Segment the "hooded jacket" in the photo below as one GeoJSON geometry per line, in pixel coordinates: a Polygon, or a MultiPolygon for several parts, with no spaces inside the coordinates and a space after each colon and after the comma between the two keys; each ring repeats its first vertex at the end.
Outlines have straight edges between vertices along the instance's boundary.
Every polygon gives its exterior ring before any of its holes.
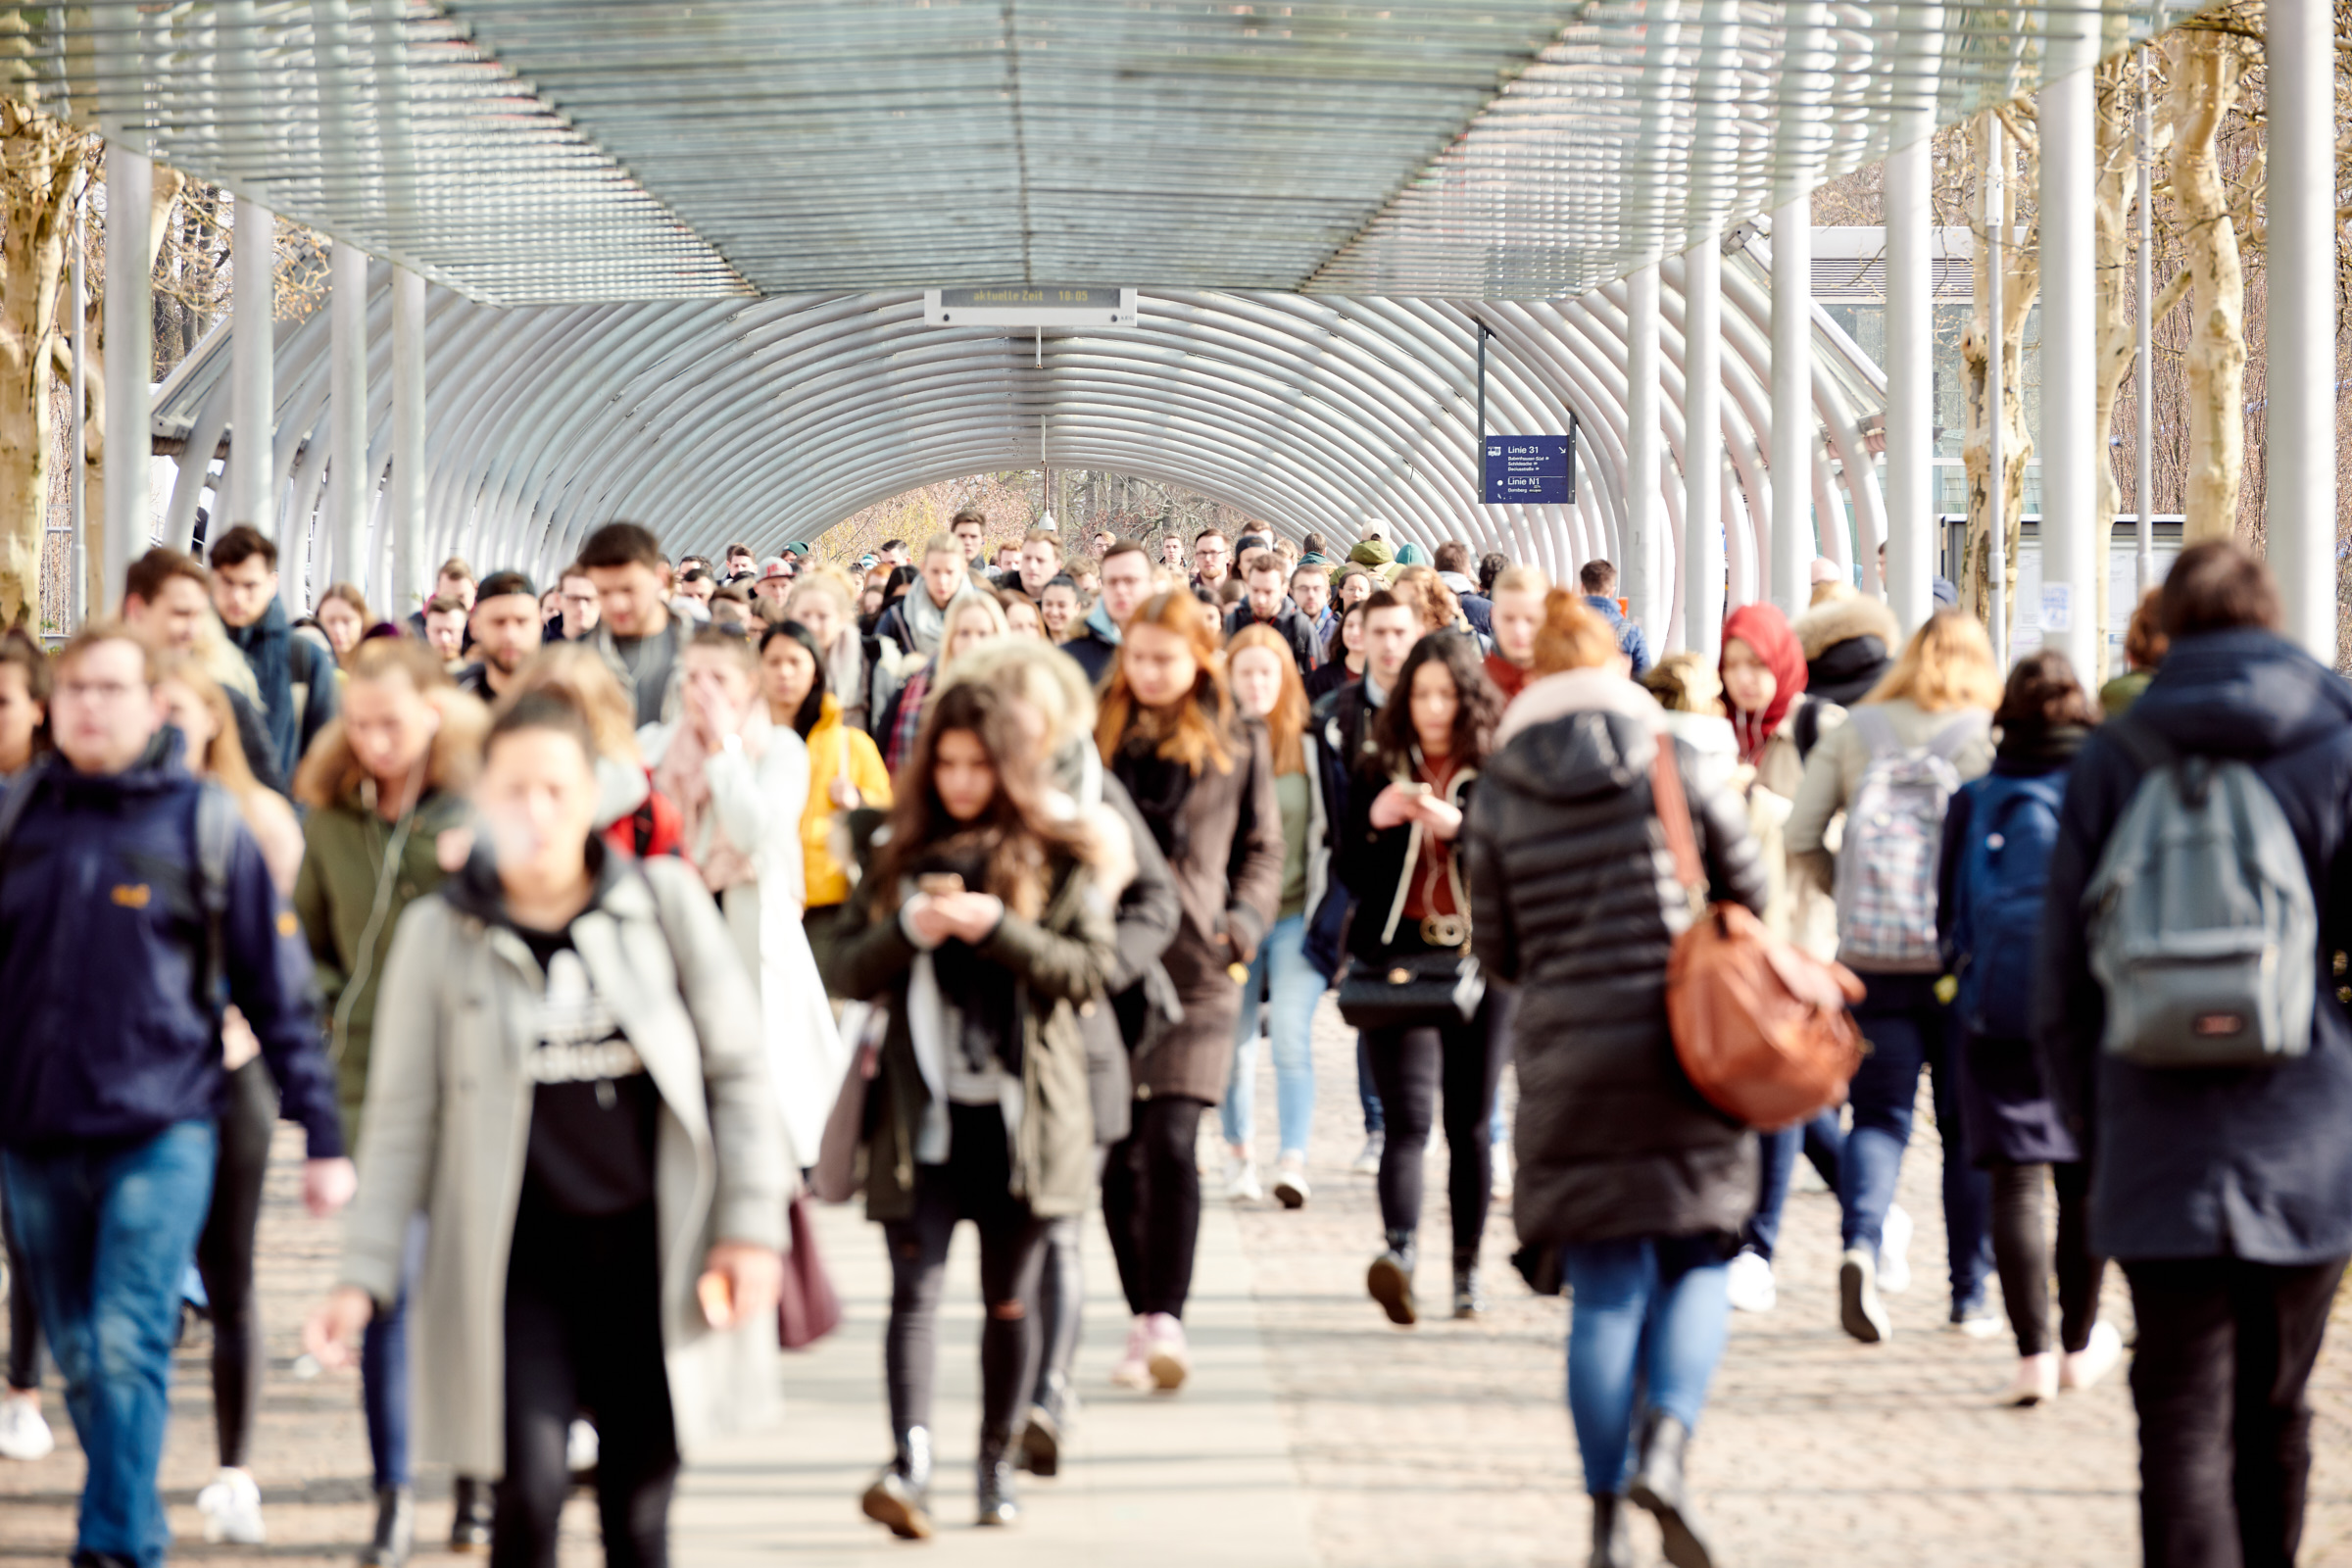
{"type": "Polygon", "coordinates": [[[1060,646],[1062,652],[1076,662],[1090,683],[1100,686],[1116,655],[1121,642],[1121,631],[1111,619],[1103,603],[1099,600],[1084,619],[1078,632],[1060,646]]]}
{"type": "Polygon", "coordinates": [[[887,809],[893,801],[891,780],[871,736],[845,723],[839,698],[829,693],[822,699],[819,717],[805,740],[809,763],[808,798],[800,825],[807,908],[812,909],[841,905],[850,897],[851,885],[848,870],[834,852],[834,820],[838,810],[830,792],[835,779],[846,775],[861,796],[861,805],[887,809]]]}
{"type": "MultiPolygon", "coordinates": [[[[180,732],[166,725],[132,765],[118,774],[81,774],[58,755],[43,759],[9,787],[29,793],[0,856],[0,1144],[24,1148],[147,1139],[182,1121],[216,1119],[225,1082],[215,999],[207,996],[208,941],[194,834],[198,799],[210,786],[180,766],[180,732]]],[[[318,1047],[316,993],[299,927],[280,902],[259,849],[240,819],[228,861],[219,967],[278,1085],[284,1116],[305,1126],[311,1158],[339,1156],[345,1149],[327,1067],[318,1047]]]]}
{"type": "Polygon", "coordinates": [[[1585,595],[1584,603],[1609,623],[1616,636],[1620,650],[1631,662],[1630,675],[1638,681],[1650,667],[1652,659],[1642,627],[1626,617],[1613,598],[1603,595],[1585,595]]]}
{"type": "Polygon", "coordinates": [[[255,677],[271,751],[270,760],[278,780],[291,777],[315,737],[337,712],[338,693],[334,661],[314,642],[293,633],[280,601],[272,600],[260,617],[247,627],[223,627],[228,640],[242,653],[255,677]]]}
{"type": "Polygon", "coordinates": [[[405,823],[388,822],[374,809],[375,785],[353,754],[340,718],[322,732],[296,777],[296,799],[309,809],[304,826],[305,854],[292,900],[320,988],[339,1099],[346,1124],[356,1131],[367,1086],[378,992],[396,927],[410,904],[438,890],[446,875],[437,857],[440,835],[467,820],[465,793],[472,783],[489,718],[483,705],[452,689],[427,694],[441,720],[424,760],[423,790],[405,823]],[[395,837],[401,841],[397,861],[389,859],[395,837]]]}
{"type": "Polygon", "coordinates": [[[1753,1135],[1706,1103],[1682,1073],[1666,1024],[1665,972],[1674,937],[1689,924],[1689,906],[1656,816],[1648,777],[1658,744],[1674,744],[1712,898],[1761,909],[1766,885],[1738,797],[1706,785],[1697,752],[1666,737],[1664,716],[1645,691],[1600,670],[1575,670],[1533,681],[1507,711],[1468,811],[1462,842],[1475,953],[1490,975],[1518,988],[1512,1029],[1520,1091],[1514,1145],[1519,1166],[1512,1212],[1522,1241],[1544,1244],[1703,1234],[1733,1237],[1754,1208],[1759,1183],[1753,1135]]]}
{"type": "MultiPolygon", "coordinates": [[[[1806,692],[1819,702],[1846,707],[1861,699],[1886,673],[1902,639],[1893,612],[1880,601],[1856,594],[1828,600],[1801,612],[1789,622],[1807,662],[1806,692]]],[[[1808,735],[1802,748],[1809,752],[1811,741],[1808,735]]]]}
{"type": "Polygon", "coordinates": [[[639,717],[639,729],[652,722],[672,723],[680,716],[684,673],[683,655],[696,627],[675,612],[667,612],[663,630],[656,635],[668,641],[670,652],[666,682],[652,719],[641,718],[649,710],[637,690],[636,678],[619,653],[616,636],[609,623],[601,619],[590,635],[591,643],[630,698],[633,717],[639,717]]]}
{"type": "Polygon", "coordinates": [[[2352,1027],[2330,959],[2352,944],[2352,685],[2283,639],[2256,629],[2233,629],[2179,639],[2124,722],[2153,730],[2181,754],[2234,759],[2249,764],[2278,800],[2302,851],[2320,918],[2311,1052],[2265,1068],[2165,1071],[2125,1064],[2101,1051],[2105,997],[2089,969],[2083,892],[2142,772],[2106,726],[2092,732],[2070,772],[2047,887],[2034,1020],[2047,1085],[2091,1160],[2091,1242],[2096,1251],[2125,1260],[2231,1256],[2271,1265],[2308,1264],[2352,1254],[2352,1027]]]}
{"type": "Polygon", "coordinates": [[[1246,600],[1236,605],[1225,620],[1224,633],[1228,640],[1252,625],[1264,624],[1282,638],[1290,649],[1302,678],[1320,663],[1320,647],[1312,629],[1298,609],[1286,598],[1274,618],[1261,623],[1246,600]]]}

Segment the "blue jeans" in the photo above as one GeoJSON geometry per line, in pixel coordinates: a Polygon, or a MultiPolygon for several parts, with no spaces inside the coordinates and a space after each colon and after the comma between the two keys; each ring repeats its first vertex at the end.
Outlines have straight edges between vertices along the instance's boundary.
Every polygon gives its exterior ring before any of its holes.
{"type": "Polygon", "coordinates": [[[413,1475],[411,1459],[411,1390],[407,1307],[422,1266],[428,1228],[424,1214],[413,1214],[405,1241],[399,1294],[388,1310],[379,1311],[365,1328],[361,1350],[362,1399],[376,1490],[411,1486],[413,1475]]]}
{"type": "Polygon", "coordinates": [[[1762,1178],[1757,1210],[1742,1229],[1741,1244],[1770,1260],[1775,1252],[1782,1215],[1800,1151],[1807,1155],[1832,1191],[1838,1191],[1844,1136],[1837,1109],[1830,1109],[1797,1126],[1759,1134],[1762,1178]]]}
{"type": "Polygon", "coordinates": [[[1253,1138],[1257,994],[1271,972],[1269,1033],[1276,1078],[1282,1154],[1305,1155],[1311,1125],[1314,1097],[1311,1029],[1315,1008],[1328,982],[1304,957],[1306,922],[1302,914],[1278,920],[1259,946],[1244,987],[1244,1003],[1236,1022],[1234,1062],[1219,1112],[1226,1143],[1247,1149],[1253,1138]]]}
{"type": "Polygon", "coordinates": [[[1363,1037],[1360,1032],[1357,1037],[1356,1054],[1358,1089],[1364,1128],[1367,1136],[1385,1135],[1385,1116],[1374,1083],[1363,1037]]]}
{"type": "Polygon", "coordinates": [[[1924,1066],[1932,1070],[1933,1101],[1943,1153],[1942,1201],[1952,1300],[1955,1306],[1979,1300],[1992,1272],[1989,1174],[1976,1168],[1966,1149],[1949,1068],[1958,1040],[1947,1007],[1934,1001],[1932,975],[1865,975],[1871,995],[1854,1014],[1870,1049],[1848,1089],[1853,1120],[1840,1162],[1841,1245],[1878,1252],[1913,1124],[1919,1073],[1924,1066]]]}
{"type": "Polygon", "coordinates": [[[1564,1273],[1572,1293],[1567,1350],[1567,1399],[1591,1494],[1620,1494],[1631,1480],[1638,1396],[1642,1405],[1664,1411],[1694,1430],[1728,1336],[1727,1271],[1719,1237],[1646,1237],[1564,1246],[1564,1273]]]}
{"type": "Polygon", "coordinates": [[[11,1149],[0,1159],[8,1205],[30,1271],[41,1325],[66,1384],[66,1402],[88,1462],[77,1526],[76,1553],[108,1554],[151,1568],[162,1563],[171,1539],[155,1484],[170,1409],[171,1357],[180,1312],[180,1285],[209,1210],[219,1138],[214,1121],[184,1121],[135,1145],[71,1149],[46,1157],[11,1149]]]}

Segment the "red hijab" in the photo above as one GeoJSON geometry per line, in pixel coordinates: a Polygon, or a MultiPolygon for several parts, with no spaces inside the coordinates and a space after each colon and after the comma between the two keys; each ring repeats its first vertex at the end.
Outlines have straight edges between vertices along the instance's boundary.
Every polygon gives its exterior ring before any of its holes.
{"type": "Polygon", "coordinates": [[[1727,682],[1726,700],[1738,738],[1741,762],[1756,764],[1766,744],[1807,684],[1807,666],[1802,649],[1781,610],[1767,603],[1750,603],[1732,612],[1723,625],[1724,645],[1735,638],[1746,644],[1776,678],[1776,693],[1760,715],[1731,706],[1727,682]]]}

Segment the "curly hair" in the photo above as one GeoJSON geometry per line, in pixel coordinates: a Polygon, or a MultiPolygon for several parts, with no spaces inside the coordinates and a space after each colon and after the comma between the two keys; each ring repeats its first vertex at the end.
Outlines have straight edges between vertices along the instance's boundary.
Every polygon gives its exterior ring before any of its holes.
{"type": "Polygon", "coordinates": [[[1452,681],[1458,699],[1448,756],[1459,764],[1475,765],[1484,760],[1503,707],[1502,698],[1487,674],[1475,639],[1456,632],[1443,631],[1423,636],[1408,653],[1391,697],[1378,711],[1374,732],[1385,767],[1393,770],[1407,763],[1418,743],[1411,715],[1411,695],[1420,669],[1433,664],[1443,667],[1452,681]]]}

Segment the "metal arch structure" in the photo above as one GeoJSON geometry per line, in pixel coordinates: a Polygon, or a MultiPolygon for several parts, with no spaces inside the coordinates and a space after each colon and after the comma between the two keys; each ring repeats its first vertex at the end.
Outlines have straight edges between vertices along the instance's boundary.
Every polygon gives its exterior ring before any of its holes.
{"type": "MultiPolygon", "coordinates": [[[[1198,489],[1294,533],[1387,523],[1400,542],[1457,538],[1566,573],[1587,558],[1619,555],[1625,503],[1625,322],[1621,286],[1567,302],[1487,303],[1220,291],[1145,290],[1137,328],[1102,334],[1007,335],[1001,329],[928,327],[914,292],[501,310],[439,292],[427,312],[426,552],[547,571],[566,562],[586,532],[618,515],[647,521],[677,551],[710,553],[740,537],[766,549],[821,531],[875,501],[931,480],[983,469],[1056,465],[1127,471],[1198,489]],[[1572,410],[1584,434],[1580,502],[1565,508],[1486,507],[1479,502],[1475,332],[1482,321],[1494,336],[1486,388],[1494,429],[1564,432],[1572,410]]],[[[331,574],[383,582],[383,508],[371,518],[364,571],[325,559],[322,478],[330,454],[328,314],[278,330],[277,528],[319,588],[331,574]]],[[[1738,599],[1760,591],[1768,422],[1766,297],[1749,265],[1733,256],[1725,291],[1723,449],[1738,479],[1722,519],[1738,599]]],[[[1815,414],[1829,433],[1805,481],[1825,518],[1852,515],[1863,552],[1884,535],[1884,504],[1856,435],[1876,371],[1822,320],[1816,327],[1815,414]]],[[[230,414],[227,333],[215,333],[158,393],[156,431],[182,446],[168,530],[184,545],[230,414]]],[[[370,272],[371,369],[366,464],[372,495],[391,456],[391,268],[370,272]]],[[[1683,409],[1680,270],[1668,269],[1663,410],[1675,467],[1689,460],[1683,409]]],[[[1662,487],[1670,536],[1682,537],[1681,485],[1670,475],[1662,487]]],[[[1823,530],[1840,559],[1845,529],[1823,530]]]]}

